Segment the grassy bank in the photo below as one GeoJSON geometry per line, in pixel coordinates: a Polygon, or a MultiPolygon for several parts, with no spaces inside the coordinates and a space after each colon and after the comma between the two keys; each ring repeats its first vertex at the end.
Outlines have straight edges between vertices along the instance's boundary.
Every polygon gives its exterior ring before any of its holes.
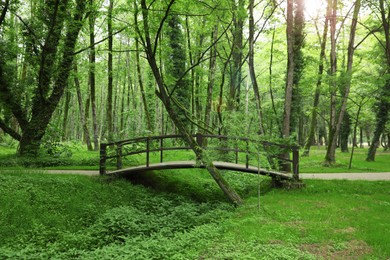
{"type": "Polygon", "coordinates": [[[245,205],[236,209],[226,202],[223,194],[204,170],[185,170],[135,176],[130,180],[67,175],[57,175],[9,173],[0,175],[0,258],[17,258],[40,259],[50,258],[113,259],[123,258],[140,259],[332,259],[386,259],[390,257],[390,223],[388,219],[390,212],[390,182],[307,181],[307,189],[288,191],[271,188],[269,180],[255,176],[225,172],[225,176],[245,199],[245,205]],[[257,194],[259,187],[261,194],[259,201],[257,194]]]}

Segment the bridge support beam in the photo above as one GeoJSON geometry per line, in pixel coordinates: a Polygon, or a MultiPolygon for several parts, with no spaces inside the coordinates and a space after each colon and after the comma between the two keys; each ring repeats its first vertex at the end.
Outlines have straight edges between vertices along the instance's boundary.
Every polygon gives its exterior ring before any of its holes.
{"type": "Polygon", "coordinates": [[[106,150],[107,145],[103,143],[101,143],[100,146],[100,154],[99,171],[100,175],[102,175],[106,174],[106,161],[107,157],[106,150]]]}

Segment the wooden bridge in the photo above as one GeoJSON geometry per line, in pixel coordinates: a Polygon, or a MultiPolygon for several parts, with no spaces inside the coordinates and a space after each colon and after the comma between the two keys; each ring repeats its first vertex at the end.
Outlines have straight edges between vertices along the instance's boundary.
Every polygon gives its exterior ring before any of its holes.
{"type": "MultiPolygon", "coordinates": [[[[299,147],[263,141],[242,137],[231,137],[219,135],[199,134],[199,133],[192,136],[200,147],[205,151],[219,151],[219,156],[224,161],[213,160],[214,166],[219,169],[266,175],[279,180],[299,179],[299,147]],[[260,168],[258,162],[255,158],[259,158],[259,153],[262,154],[263,160],[267,160],[267,165],[272,167],[260,168]],[[285,164],[292,172],[283,172],[276,169],[279,164],[285,164]],[[281,157],[280,154],[285,154],[289,155],[287,160],[285,156],[281,157]]],[[[100,146],[100,175],[139,172],[154,170],[193,168],[206,168],[200,161],[200,157],[196,160],[176,161],[164,162],[164,151],[168,151],[191,150],[183,141],[181,135],[167,135],[163,136],[153,136],[143,137],[109,143],[102,143],[100,146]],[[135,163],[136,165],[123,167],[123,162],[125,157],[133,156],[145,154],[145,163],[135,163]],[[115,165],[113,170],[107,171],[107,162],[109,161],[115,165]],[[157,152],[159,156],[157,163],[151,160],[151,155],[155,157],[157,152]]]]}

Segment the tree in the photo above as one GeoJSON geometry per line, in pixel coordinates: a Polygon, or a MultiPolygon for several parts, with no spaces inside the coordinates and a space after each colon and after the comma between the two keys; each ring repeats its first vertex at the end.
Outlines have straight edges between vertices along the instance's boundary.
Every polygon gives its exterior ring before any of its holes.
{"type": "Polygon", "coordinates": [[[79,108],[80,117],[84,134],[84,137],[89,151],[92,151],[93,149],[90,137],[88,126],[85,117],[84,107],[82,99],[80,83],[78,76],[78,70],[77,61],[75,61],[74,66],[74,76],[73,74],[75,84],[78,102],[79,108]]]}
{"type": "MultiPolygon", "coordinates": [[[[95,70],[96,62],[95,39],[95,28],[96,12],[94,2],[94,0],[89,0],[89,5],[90,11],[88,19],[89,27],[89,41],[90,45],[89,52],[89,82],[88,80],[90,91],[90,97],[86,104],[87,108],[91,104],[92,118],[93,139],[94,147],[95,152],[99,149],[98,132],[97,116],[96,105],[96,79],[95,70]]],[[[86,109],[86,120],[88,113],[88,109],[86,109]]]]}
{"type": "Polygon", "coordinates": [[[169,78],[167,84],[169,94],[171,98],[176,100],[174,107],[179,118],[187,129],[190,130],[190,125],[186,125],[186,118],[185,111],[180,106],[182,105],[187,108],[191,107],[190,106],[191,94],[191,90],[189,82],[187,77],[181,77],[185,75],[186,67],[186,56],[184,36],[182,30],[182,24],[178,15],[173,14],[169,14],[167,18],[168,27],[167,31],[169,44],[169,50],[170,54],[169,57],[170,61],[167,65],[166,73],[169,78]]]}
{"type": "MultiPolygon", "coordinates": [[[[163,103],[170,118],[173,122],[181,135],[183,135],[183,139],[195,153],[198,160],[205,165],[206,168],[223,191],[232,202],[238,205],[242,203],[242,199],[240,197],[229,185],[223,178],[211,161],[207,160],[207,157],[202,155],[202,149],[196,141],[191,136],[185,124],[186,121],[179,117],[177,110],[174,108],[173,101],[167,90],[176,88],[176,86],[167,86],[161,74],[156,61],[156,50],[161,30],[165,22],[168,17],[175,0],[171,0],[166,7],[164,16],[160,20],[154,42],[151,39],[149,19],[149,10],[145,0],[141,0],[143,28],[140,28],[137,19],[135,22],[138,35],[144,48],[148,63],[156,81],[158,89],[156,93],[157,95],[163,103]]],[[[183,75],[174,83],[178,84],[183,75]]]]}
{"type": "Polygon", "coordinates": [[[112,142],[113,136],[113,82],[113,37],[112,20],[113,4],[113,0],[109,0],[108,12],[107,21],[108,43],[108,58],[107,62],[108,74],[108,82],[107,87],[108,85],[107,104],[107,114],[106,116],[107,120],[108,140],[112,142]]]}
{"type": "Polygon", "coordinates": [[[228,110],[232,111],[237,108],[240,102],[240,96],[242,80],[242,73],[243,47],[243,34],[245,18],[245,0],[231,0],[233,20],[232,33],[232,47],[231,45],[232,53],[232,63],[230,66],[230,82],[228,104],[228,110]]]}
{"type": "MultiPolygon", "coordinates": [[[[37,79],[33,88],[33,96],[30,111],[27,111],[17,99],[18,95],[10,82],[1,82],[0,87],[1,94],[0,98],[3,105],[9,108],[19,124],[21,130],[19,148],[19,154],[23,155],[30,154],[37,154],[42,140],[53,113],[57,106],[63,94],[73,62],[74,56],[73,54],[80,29],[82,28],[83,17],[85,9],[85,1],[76,0],[76,5],[70,17],[68,11],[70,1],[59,1],[48,0],[43,7],[42,15],[38,15],[37,19],[41,22],[44,27],[42,32],[38,32],[44,37],[40,39],[36,39],[37,35],[30,26],[26,26],[29,32],[28,36],[33,44],[31,58],[35,57],[39,57],[37,61],[37,79]]],[[[4,59],[1,59],[0,68],[0,78],[7,79],[4,68],[6,65],[4,59]]],[[[6,55],[8,51],[1,47],[0,56],[6,55]]],[[[7,128],[2,129],[14,136],[17,131],[11,131],[7,128]]]]}
{"type": "Polygon", "coordinates": [[[282,132],[283,138],[289,138],[290,136],[291,109],[292,103],[292,95],[294,80],[294,69],[295,65],[294,60],[294,30],[293,32],[294,26],[294,17],[293,10],[294,0],[287,0],[287,25],[286,29],[287,47],[287,73],[285,91],[285,101],[283,117],[283,123],[282,132]]]}
{"type": "MultiPolygon", "coordinates": [[[[355,49],[355,40],[358,17],[361,5],[361,0],[356,0],[351,24],[348,48],[347,67],[345,73],[341,76],[345,77],[342,80],[343,83],[342,88],[343,92],[339,111],[336,114],[335,97],[335,88],[332,94],[332,109],[333,113],[331,116],[331,122],[329,132],[329,140],[327,148],[327,152],[325,158],[325,164],[331,164],[335,163],[335,154],[337,143],[337,137],[339,133],[340,129],[346,110],[348,98],[350,91],[351,84],[353,71],[353,61],[355,49]]],[[[334,62],[335,64],[335,45],[335,39],[331,38],[332,44],[332,52],[331,56],[332,60],[332,76],[335,77],[336,68],[334,62]]],[[[335,30],[336,23],[335,18],[332,17],[331,22],[331,28],[332,34],[334,34],[333,30],[335,30]]],[[[333,14],[336,15],[337,3],[334,3],[333,14]]],[[[333,82],[336,82],[335,78],[333,82]]],[[[336,2],[338,0],[333,0],[336,2]]]]}
{"type": "Polygon", "coordinates": [[[380,95],[378,97],[376,112],[376,124],[374,134],[368,153],[366,160],[369,161],[374,161],[375,159],[376,150],[379,146],[380,135],[384,132],[387,123],[389,119],[390,101],[390,36],[390,21],[389,23],[390,13],[389,4],[384,2],[383,0],[379,0],[379,6],[378,6],[380,17],[381,24],[383,28],[384,36],[384,42],[378,38],[379,42],[383,48],[386,60],[386,78],[385,83],[383,87],[380,91],[380,95]]]}
{"type": "Polygon", "coordinates": [[[327,36],[328,35],[329,19],[331,15],[332,7],[332,0],[327,0],[327,10],[325,18],[324,27],[322,36],[322,40],[320,38],[321,46],[318,69],[318,73],[315,91],[314,94],[313,105],[312,109],[311,114],[310,126],[308,135],[307,140],[304,147],[304,151],[303,155],[308,156],[310,152],[311,145],[313,144],[317,123],[317,119],[318,109],[320,98],[320,89],[322,84],[322,80],[324,69],[324,62],[326,50],[327,36]]]}
{"type": "Polygon", "coordinates": [[[248,58],[249,72],[254,92],[256,101],[256,106],[259,122],[259,132],[262,136],[265,133],[263,123],[261,108],[261,101],[259,88],[256,76],[254,61],[254,54],[255,32],[255,25],[253,12],[254,10],[254,0],[250,0],[249,3],[249,49],[248,58]]]}
{"type": "MultiPolygon", "coordinates": [[[[211,48],[210,49],[210,55],[209,69],[208,76],[207,91],[207,95],[205,109],[205,115],[204,120],[206,127],[210,125],[211,121],[211,110],[213,98],[213,88],[216,81],[215,79],[216,75],[216,64],[217,50],[217,46],[216,44],[211,48]]],[[[218,37],[218,25],[215,25],[212,31],[211,36],[211,42],[216,42],[218,37]]]]}
{"type": "MultiPolygon", "coordinates": [[[[282,130],[282,137],[287,140],[290,136],[291,121],[292,101],[293,90],[294,78],[294,69],[295,65],[294,60],[294,29],[294,14],[293,12],[294,0],[287,0],[287,22],[286,28],[287,50],[287,73],[286,77],[284,106],[282,130]]],[[[284,171],[290,171],[290,165],[283,163],[281,166],[284,171]]],[[[286,159],[289,159],[289,154],[285,153],[280,155],[286,159]]]]}

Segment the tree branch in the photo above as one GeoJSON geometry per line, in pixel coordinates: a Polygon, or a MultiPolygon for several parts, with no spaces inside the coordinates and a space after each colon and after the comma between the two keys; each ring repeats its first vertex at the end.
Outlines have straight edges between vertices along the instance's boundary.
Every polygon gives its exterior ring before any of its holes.
{"type": "MultiPolygon", "coordinates": [[[[375,33],[380,31],[383,26],[382,25],[376,29],[372,30],[368,28],[366,29],[369,29],[369,33],[353,48],[356,50],[371,34],[375,34],[375,33]]],[[[375,35],[374,36],[375,38],[375,35]]]]}
{"type": "Polygon", "coordinates": [[[39,55],[39,51],[36,45],[39,45],[41,49],[42,48],[43,48],[42,44],[39,43],[38,38],[34,32],[30,27],[18,14],[11,12],[12,13],[19,19],[28,31],[33,37],[33,42],[34,44],[32,45],[34,50],[34,53],[37,55],[39,55]],[[38,41],[38,44],[35,43],[38,41]]]}
{"type": "Polygon", "coordinates": [[[170,0],[170,2],[167,8],[164,16],[159,25],[158,31],[157,31],[154,43],[154,46],[153,55],[155,55],[157,50],[158,40],[162,30],[164,24],[166,19],[167,19],[170,11],[175,1],[176,0],[170,0]]]}
{"type": "Polygon", "coordinates": [[[213,47],[217,44],[222,37],[222,36],[226,34],[227,31],[230,27],[232,23],[231,21],[229,24],[219,37],[208,47],[199,55],[197,62],[196,62],[190,66],[176,82],[176,83],[169,95],[171,97],[178,86],[178,84],[189,72],[190,71],[199,65],[199,64],[208,59],[204,59],[205,54],[213,47]]]}
{"type": "Polygon", "coordinates": [[[5,18],[7,10],[8,10],[9,4],[9,0],[6,0],[5,5],[1,13],[0,18],[0,27],[3,22],[5,18]]]}
{"type": "MultiPolygon", "coordinates": [[[[378,36],[376,36],[375,32],[377,31],[373,31],[373,33],[372,33],[375,38],[376,38],[378,42],[383,48],[384,49],[386,48],[381,39],[380,40],[378,36]]],[[[360,22],[358,23],[361,25],[371,32],[371,29],[367,26],[360,22]]],[[[383,26],[383,23],[378,29],[380,30],[383,26]]]]}
{"type": "Polygon", "coordinates": [[[105,41],[111,36],[113,36],[120,33],[126,29],[128,27],[124,27],[119,30],[104,38],[99,41],[95,42],[95,44],[89,46],[81,49],[77,51],[72,53],[72,55],[76,55],[91,48],[92,47],[97,45],[105,41]]]}
{"type": "Polygon", "coordinates": [[[22,140],[21,139],[21,135],[14,130],[8,126],[7,126],[5,122],[0,118],[0,127],[3,131],[9,135],[14,139],[18,141],[22,140]]]}

